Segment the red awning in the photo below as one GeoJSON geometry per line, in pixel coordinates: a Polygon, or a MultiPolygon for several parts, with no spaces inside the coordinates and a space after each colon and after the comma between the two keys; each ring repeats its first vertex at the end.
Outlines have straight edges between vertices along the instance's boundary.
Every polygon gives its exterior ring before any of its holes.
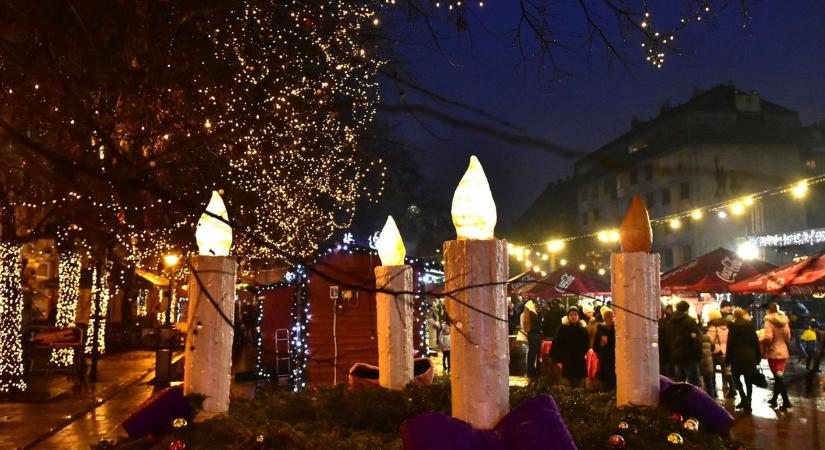
{"type": "Polygon", "coordinates": [[[744,260],[738,257],[735,252],[721,247],[690,262],[673,269],[662,275],[661,280],[662,294],[669,295],[681,292],[704,293],[720,293],[729,292],[730,285],[737,282],[769,271],[777,266],[761,260],[744,260]]]}
{"type": "Polygon", "coordinates": [[[764,274],[754,276],[730,286],[731,293],[760,293],[777,294],[781,293],[803,295],[825,292],[825,257],[821,256],[808,259],[781,267],[764,274]]]}
{"type": "Polygon", "coordinates": [[[542,298],[555,298],[573,296],[584,294],[587,295],[610,295],[610,285],[609,280],[577,270],[562,268],[549,274],[544,278],[536,282],[534,285],[520,294],[527,297],[542,298]]]}

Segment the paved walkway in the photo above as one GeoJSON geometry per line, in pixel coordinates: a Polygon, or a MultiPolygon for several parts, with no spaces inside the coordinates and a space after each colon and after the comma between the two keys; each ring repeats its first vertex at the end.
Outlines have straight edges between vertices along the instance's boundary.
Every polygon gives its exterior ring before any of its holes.
{"type": "MultiPolygon", "coordinates": [[[[141,380],[147,380],[153,373],[155,358],[153,351],[132,351],[107,356],[100,361],[98,368],[98,382],[93,384],[87,389],[70,390],[64,395],[47,403],[0,403],[0,449],[29,448],[88,448],[87,444],[88,440],[78,440],[74,446],[68,443],[54,446],[39,442],[52,432],[62,433],[67,429],[75,427],[79,417],[86,418],[91,417],[86,413],[98,405],[102,405],[91,412],[92,416],[100,418],[102,425],[117,427],[117,412],[122,409],[119,396],[129,392],[138,397],[143,396],[140,401],[145,400],[151,392],[151,387],[138,384],[141,380]],[[135,389],[145,391],[138,394],[135,389]],[[116,401],[107,401],[111,397],[116,401]],[[64,428],[67,424],[71,424],[69,428],[64,428]]],[[[53,382],[57,384],[63,383],[63,379],[57,378],[53,382]]]]}

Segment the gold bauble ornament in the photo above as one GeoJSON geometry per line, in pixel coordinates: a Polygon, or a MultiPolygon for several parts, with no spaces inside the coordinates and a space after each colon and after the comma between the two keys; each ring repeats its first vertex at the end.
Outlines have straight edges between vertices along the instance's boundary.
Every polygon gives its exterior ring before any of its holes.
{"type": "Polygon", "coordinates": [[[693,432],[698,432],[699,430],[699,421],[695,418],[689,418],[684,422],[683,427],[686,430],[693,432]]]}
{"type": "Polygon", "coordinates": [[[684,444],[684,440],[682,436],[680,434],[676,433],[670,433],[667,437],[667,441],[671,444],[678,445],[682,445],[684,444]]]}

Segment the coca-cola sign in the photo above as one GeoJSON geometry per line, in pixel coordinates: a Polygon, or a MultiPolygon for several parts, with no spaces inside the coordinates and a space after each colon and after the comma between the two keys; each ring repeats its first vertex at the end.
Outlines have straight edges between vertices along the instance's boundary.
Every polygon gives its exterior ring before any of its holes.
{"type": "Polygon", "coordinates": [[[555,286],[555,288],[558,292],[565,293],[575,280],[575,276],[568,273],[563,273],[559,281],[555,286]]]}
{"type": "Polygon", "coordinates": [[[730,283],[735,282],[737,276],[742,266],[743,262],[742,260],[728,257],[724,257],[721,262],[722,266],[721,270],[715,272],[716,276],[723,281],[730,283]]]}

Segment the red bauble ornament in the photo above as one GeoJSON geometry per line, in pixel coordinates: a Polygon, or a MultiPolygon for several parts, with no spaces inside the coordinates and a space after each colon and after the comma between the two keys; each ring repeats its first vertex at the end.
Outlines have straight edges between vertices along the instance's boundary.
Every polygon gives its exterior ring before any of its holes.
{"type": "Polygon", "coordinates": [[[186,443],[181,440],[175,440],[170,443],[168,449],[171,450],[184,450],[186,447],[186,443]]]}
{"type": "Polygon", "coordinates": [[[625,438],[619,435],[614,435],[609,438],[609,443],[612,448],[626,448],[626,443],[625,438]]]}
{"type": "Polygon", "coordinates": [[[678,413],[674,413],[670,416],[673,421],[681,424],[685,420],[684,416],[678,413]]]}

